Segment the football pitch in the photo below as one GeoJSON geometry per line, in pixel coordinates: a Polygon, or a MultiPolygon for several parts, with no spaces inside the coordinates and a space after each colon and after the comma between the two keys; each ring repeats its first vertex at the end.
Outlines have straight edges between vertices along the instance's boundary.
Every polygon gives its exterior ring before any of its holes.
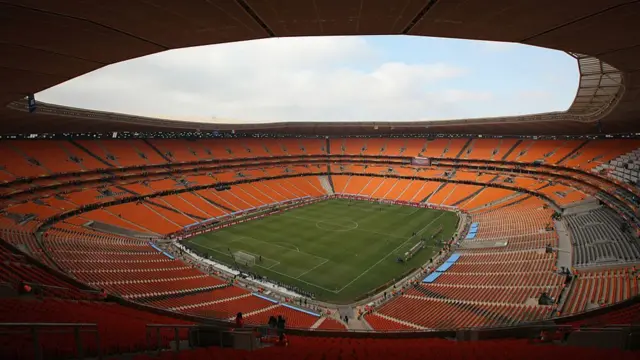
{"type": "Polygon", "coordinates": [[[389,282],[424,264],[442,248],[442,240],[449,240],[455,231],[457,217],[454,213],[445,211],[340,199],[333,199],[307,205],[255,220],[249,221],[188,239],[186,245],[199,252],[208,254],[222,263],[236,265],[232,254],[239,251],[255,256],[255,265],[244,269],[313,293],[318,300],[336,303],[348,303],[389,282]],[[400,264],[396,261],[424,237],[427,245],[408,261],[400,264]],[[444,230],[431,240],[432,236],[441,226],[444,230]]]}

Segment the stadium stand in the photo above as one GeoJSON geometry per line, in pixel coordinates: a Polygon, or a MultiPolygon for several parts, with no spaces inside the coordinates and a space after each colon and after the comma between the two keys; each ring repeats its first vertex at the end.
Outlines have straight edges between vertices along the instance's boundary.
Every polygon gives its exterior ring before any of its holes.
{"type": "Polygon", "coordinates": [[[627,230],[623,228],[625,223],[610,210],[603,208],[591,209],[586,213],[565,216],[572,238],[574,254],[574,267],[605,265],[615,265],[640,261],[640,247],[634,235],[627,230]]]}
{"type": "MultiPolygon", "coordinates": [[[[61,271],[89,287],[81,290],[30,266],[20,265],[21,256],[12,251],[4,255],[3,281],[14,284],[21,279],[40,283],[45,297],[32,304],[16,298],[7,301],[6,309],[39,309],[29,321],[63,321],[45,314],[54,309],[67,309],[76,300],[87,301],[75,320],[96,323],[108,333],[120,315],[141,319],[131,332],[143,333],[143,324],[176,320],[105,302],[99,296],[101,292],[178,315],[231,320],[241,311],[247,325],[265,325],[271,315],[284,315],[290,327],[342,332],[346,324],[326,316],[315,316],[280,302],[271,302],[217,276],[217,272],[185,258],[173,258],[153,247],[153,242],[197,224],[285,201],[339,194],[448,206],[463,210],[474,225],[473,234],[456,245],[457,261],[448,264],[431,283],[414,283],[399,290],[362,316],[368,327],[378,331],[408,331],[492,327],[531,324],[619,303],[638,295],[636,270],[640,249],[632,222],[629,226],[621,206],[635,206],[633,192],[600,178],[600,168],[638,144],[613,149],[614,142],[599,141],[577,154],[578,141],[491,139],[340,139],[328,141],[283,138],[261,140],[226,139],[219,143],[203,140],[114,140],[42,141],[32,150],[24,141],[2,142],[3,150],[29,155],[4,157],[1,229],[4,240],[48,266],[61,271]],[[560,241],[554,225],[554,215],[596,197],[605,203],[600,207],[564,216],[572,243],[574,280],[567,286],[565,274],[558,271],[560,241]],[[381,164],[358,156],[406,156],[410,154],[468,161],[452,167],[416,167],[401,163],[381,164]],[[536,161],[559,163],[568,158],[570,167],[590,171],[596,179],[562,166],[539,176],[516,173],[508,161],[526,164],[536,161]],[[122,175],[108,180],[92,170],[121,168],[122,175]],[[327,143],[332,154],[355,157],[327,166],[327,143]],[[503,171],[474,168],[491,161],[502,161],[503,171]],[[81,174],[78,180],[66,182],[64,172],[81,174]],[[24,187],[25,176],[44,188],[24,187]],[[553,300],[551,304],[539,304],[543,294],[553,300]],[[259,165],[251,163],[255,157],[268,158],[259,165]],[[223,167],[207,161],[232,161],[223,167]],[[154,165],[177,169],[172,174],[154,165]],[[190,167],[189,162],[203,164],[203,169],[190,167]],[[224,190],[215,189],[220,184],[233,184],[224,190]],[[582,179],[595,180],[586,185],[582,179]]],[[[141,349],[143,338],[125,333],[106,337],[107,353],[141,349]]],[[[96,350],[89,344],[85,346],[89,353],[96,350]]],[[[7,312],[4,322],[12,320],[7,312]]]]}
{"type": "Polygon", "coordinates": [[[618,268],[610,270],[581,272],[576,277],[571,298],[565,306],[564,312],[570,314],[584,311],[619,302],[638,295],[638,288],[636,272],[634,268],[618,268]]]}
{"type": "MultiPolygon", "coordinates": [[[[7,341],[0,342],[0,354],[7,359],[34,358],[33,347],[28,345],[32,339],[30,334],[21,335],[12,325],[8,330],[6,324],[37,323],[90,323],[97,324],[102,346],[101,351],[108,353],[117,353],[139,351],[146,347],[144,329],[147,324],[168,322],[175,323],[184,323],[179,320],[104,301],[103,294],[90,288],[65,280],[8,246],[0,246],[0,260],[3,264],[0,280],[3,295],[0,299],[0,327],[5,335],[14,333],[19,334],[9,336],[7,341]],[[127,320],[127,329],[121,329],[121,324],[127,320]]],[[[57,337],[46,337],[42,343],[42,354],[47,358],[64,358],[74,355],[73,340],[61,335],[57,337]]],[[[87,355],[96,355],[98,350],[94,337],[83,337],[84,346],[87,355]]],[[[168,344],[167,332],[162,332],[163,346],[168,344]]]]}
{"type": "MultiPolygon", "coordinates": [[[[633,359],[634,353],[603,349],[587,349],[576,347],[560,347],[550,345],[531,344],[521,340],[514,339],[479,342],[458,342],[440,339],[357,339],[334,337],[310,337],[290,336],[288,347],[272,347],[255,352],[239,351],[216,347],[195,349],[181,353],[179,359],[190,359],[221,358],[234,360],[247,359],[280,359],[284,357],[299,359],[340,359],[348,356],[353,360],[370,359],[387,359],[396,357],[406,359],[422,359],[433,354],[440,354],[448,359],[456,360],[468,358],[472,353],[474,357],[484,357],[494,359],[534,359],[558,356],[579,356],[585,359],[596,359],[613,356],[622,360],[633,359]]],[[[135,360],[148,360],[156,358],[149,356],[140,356],[135,360]]],[[[167,354],[160,359],[171,359],[173,354],[167,354]]]]}
{"type": "MultiPolygon", "coordinates": [[[[543,292],[555,299],[559,298],[565,278],[555,273],[556,255],[537,251],[547,244],[556,244],[554,231],[546,231],[545,224],[550,220],[551,210],[542,208],[540,201],[529,200],[478,214],[471,213],[472,221],[480,226],[472,239],[467,238],[457,251],[461,257],[434,281],[427,284],[416,284],[398,297],[381,307],[378,312],[391,320],[398,320],[424,328],[430,329],[447,327],[451,328],[506,325],[549,318],[554,315],[554,307],[538,305],[538,298],[543,292]],[[446,317],[446,313],[459,313],[459,317],[454,318],[446,317]]],[[[382,323],[382,331],[389,325],[382,323]]]]}
{"type": "Polygon", "coordinates": [[[609,161],[608,163],[600,164],[591,170],[598,173],[603,173],[610,177],[622,182],[626,182],[636,186],[640,176],[640,149],[634,149],[634,150],[609,161]]]}
{"type": "Polygon", "coordinates": [[[315,329],[321,330],[325,330],[340,331],[346,330],[346,327],[344,323],[335,319],[327,317],[323,317],[320,321],[320,324],[316,323],[316,325],[315,329]]]}
{"type": "Polygon", "coordinates": [[[519,1],[515,2],[419,1],[302,2],[298,1],[28,1],[1,2],[0,172],[0,359],[265,359],[573,359],[637,359],[640,212],[638,119],[640,112],[638,71],[640,40],[635,30],[640,14],[638,1],[519,1]],[[578,85],[574,102],[566,111],[490,118],[410,122],[255,123],[182,121],[97,111],[36,101],[39,92],[99,68],[156,53],[195,46],[282,37],[327,35],[356,36],[369,34],[474,39],[555,49],[578,63],[578,85]],[[242,286],[244,274],[179,251],[182,237],[270,209],[284,202],[295,206],[334,196],[357,195],[363,199],[410,202],[421,206],[458,211],[460,218],[458,233],[423,267],[392,286],[393,294],[362,299],[363,316],[350,322],[348,333],[336,314],[295,306],[274,287],[249,290],[242,286]],[[271,315],[285,314],[290,326],[286,339],[263,335],[276,330],[262,326],[271,315]],[[211,340],[222,342],[185,350],[181,346],[211,340]],[[244,313],[244,323],[230,323],[239,311],[244,313]]]}

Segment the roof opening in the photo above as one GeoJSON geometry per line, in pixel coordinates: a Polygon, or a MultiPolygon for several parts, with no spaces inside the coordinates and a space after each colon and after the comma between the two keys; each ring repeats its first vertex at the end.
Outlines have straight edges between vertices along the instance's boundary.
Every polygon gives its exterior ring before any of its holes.
{"type": "Polygon", "coordinates": [[[236,122],[249,123],[295,121],[414,121],[507,116],[566,110],[575,98],[579,77],[576,60],[564,52],[517,44],[409,36],[335,37],[276,38],[172,50],[111,65],[71,80],[37,94],[38,100],[68,106],[170,119],[209,122],[236,122]]]}

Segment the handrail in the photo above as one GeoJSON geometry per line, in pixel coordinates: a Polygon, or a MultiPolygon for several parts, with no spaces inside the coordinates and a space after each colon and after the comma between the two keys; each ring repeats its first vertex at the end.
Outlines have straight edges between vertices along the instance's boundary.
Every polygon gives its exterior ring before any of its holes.
{"type": "Polygon", "coordinates": [[[152,328],[156,328],[156,327],[160,328],[165,327],[169,327],[188,328],[192,328],[200,325],[188,324],[146,324],[146,327],[152,328]]]}
{"type": "MultiPolygon", "coordinates": [[[[540,331],[573,331],[578,329],[570,325],[540,322],[523,324],[513,326],[460,328],[450,329],[420,330],[416,329],[408,330],[392,330],[388,331],[359,329],[332,330],[286,327],[285,332],[290,335],[311,336],[333,336],[360,337],[364,336],[371,337],[386,337],[396,335],[400,338],[421,338],[444,337],[452,337],[461,332],[474,332],[489,337],[494,334],[494,338],[504,337],[503,332],[508,331],[513,333],[508,334],[509,337],[526,337],[537,336],[540,331]],[[519,333],[515,335],[514,331],[519,333]]],[[[210,328],[218,329],[221,333],[232,333],[241,330],[256,331],[262,334],[266,334],[269,328],[265,325],[251,325],[240,328],[236,327],[235,324],[229,323],[229,327],[225,327],[205,325],[163,324],[147,324],[147,350],[152,350],[149,337],[150,331],[155,331],[158,342],[155,350],[159,353],[163,350],[158,332],[162,329],[174,329],[173,335],[176,346],[175,351],[179,351],[179,344],[180,340],[178,330],[185,328],[191,329],[210,328]]]]}
{"type": "Polygon", "coordinates": [[[49,285],[41,283],[30,281],[23,281],[24,284],[33,285],[35,285],[42,288],[54,289],[67,290],[73,290],[73,289],[66,287],[59,286],[53,285],[49,285]]]}
{"type": "Polygon", "coordinates": [[[26,322],[24,323],[0,323],[0,327],[26,327],[30,326],[45,327],[77,327],[75,326],[84,327],[97,327],[97,324],[91,323],[32,323],[26,322]]]}

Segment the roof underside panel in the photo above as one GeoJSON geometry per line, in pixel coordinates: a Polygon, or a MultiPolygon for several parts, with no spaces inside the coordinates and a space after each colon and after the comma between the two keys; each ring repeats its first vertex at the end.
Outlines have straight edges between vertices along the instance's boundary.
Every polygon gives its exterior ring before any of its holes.
{"type": "Polygon", "coordinates": [[[418,35],[463,38],[498,41],[520,42],[540,34],[564,27],[573,22],[583,18],[600,12],[614,6],[628,2],[624,0],[602,1],[567,0],[560,1],[554,0],[500,0],[482,1],[448,0],[446,1],[437,1],[433,6],[416,25],[410,34],[418,35]]]}
{"type": "MultiPolygon", "coordinates": [[[[616,6],[604,11],[582,19],[577,22],[546,32],[529,39],[524,43],[545,47],[561,49],[566,51],[587,54],[597,57],[604,54],[617,51],[638,45],[639,40],[637,36],[630,36],[630,32],[637,32],[632,29],[637,29],[640,16],[640,3],[635,1],[630,4],[616,6]]],[[[611,63],[614,67],[625,70],[615,63],[611,63]]],[[[601,3],[609,3],[609,1],[601,1],[601,3]]]]}
{"type": "Polygon", "coordinates": [[[245,0],[246,4],[257,13],[264,22],[277,36],[346,35],[400,34],[429,1],[423,0],[398,0],[394,1],[358,0],[309,0],[287,1],[257,0],[245,0]]]}
{"type": "Polygon", "coordinates": [[[321,0],[115,0],[111,1],[89,0],[6,0],[0,4],[0,105],[12,103],[11,108],[0,108],[0,133],[116,131],[144,131],[229,128],[251,131],[267,131],[310,134],[431,132],[456,133],[537,134],[582,134],[596,132],[599,119],[605,132],[640,132],[640,38],[635,30],[640,22],[640,2],[630,0],[566,1],[546,0],[321,0]],[[232,125],[185,123],[102,113],[91,114],[61,107],[34,114],[25,113],[23,106],[12,102],[109,64],[174,48],[283,36],[402,34],[518,42],[557,49],[600,59],[614,68],[610,75],[601,61],[581,64],[582,77],[575,102],[566,114],[551,114],[545,118],[538,115],[491,119],[474,119],[440,123],[394,124],[377,123],[232,125]]]}
{"type": "MultiPolygon", "coordinates": [[[[57,1],[35,0],[14,0],[10,2],[26,7],[36,9],[68,21],[74,19],[79,22],[85,22],[115,33],[165,49],[254,39],[267,36],[263,29],[236,1],[230,0],[209,1],[205,0],[175,1],[157,0],[149,1],[115,0],[108,1],[92,0],[73,0],[57,1]]],[[[55,38],[59,41],[64,40],[65,36],[55,38]]],[[[155,51],[141,47],[141,51],[155,51]]],[[[74,23],[69,26],[76,27],[79,23],[74,23]]],[[[97,29],[90,28],[91,34],[97,29]]]]}

